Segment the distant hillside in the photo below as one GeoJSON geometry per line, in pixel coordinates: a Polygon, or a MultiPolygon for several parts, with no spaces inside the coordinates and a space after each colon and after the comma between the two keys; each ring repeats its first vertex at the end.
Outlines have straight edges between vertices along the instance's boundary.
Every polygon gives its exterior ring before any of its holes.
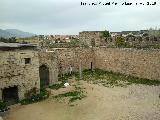
{"type": "Polygon", "coordinates": [[[27,32],[25,32],[15,29],[8,29],[4,30],[0,29],[0,37],[8,38],[13,37],[21,38],[30,37],[34,36],[35,34],[27,32]]]}
{"type": "Polygon", "coordinates": [[[14,37],[14,35],[10,33],[7,32],[7,31],[0,29],[0,37],[9,38],[10,37],[14,37]]]}

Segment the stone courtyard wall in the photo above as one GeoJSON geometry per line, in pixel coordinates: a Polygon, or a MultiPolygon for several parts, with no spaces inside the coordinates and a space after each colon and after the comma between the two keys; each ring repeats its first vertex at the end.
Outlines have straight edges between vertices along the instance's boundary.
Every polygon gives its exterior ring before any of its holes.
{"type": "Polygon", "coordinates": [[[66,73],[70,72],[69,71],[70,66],[72,67],[73,71],[78,71],[79,69],[80,64],[83,71],[85,69],[90,69],[91,67],[91,61],[94,65],[94,53],[93,49],[87,48],[65,48],[63,49],[59,49],[55,50],[57,51],[58,58],[59,72],[66,73]]]}
{"type": "Polygon", "coordinates": [[[156,49],[152,50],[133,49],[121,48],[95,48],[95,54],[96,68],[102,69],[105,70],[117,72],[125,74],[131,75],[142,78],[152,79],[156,79],[160,80],[160,50],[156,49]]]}
{"type": "Polygon", "coordinates": [[[95,64],[94,57],[94,53],[93,49],[87,48],[54,48],[55,49],[51,49],[44,51],[40,51],[39,54],[39,62],[40,66],[42,65],[46,65],[49,69],[49,84],[51,85],[57,81],[58,81],[58,74],[62,74],[69,73],[70,71],[70,67],[72,67],[72,72],[78,72],[80,65],[81,65],[82,70],[86,69],[90,69],[91,67],[91,63],[92,61],[92,66],[94,69],[94,62],[95,64]]]}
{"type": "Polygon", "coordinates": [[[58,57],[56,51],[46,52],[47,51],[43,51],[39,52],[39,63],[40,65],[38,66],[45,65],[49,68],[49,84],[51,85],[57,81],[58,81],[58,57]]]}
{"type": "Polygon", "coordinates": [[[53,83],[58,80],[58,74],[62,74],[69,73],[69,69],[71,65],[74,72],[79,70],[80,63],[81,64],[82,70],[87,69],[91,69],[91,63],[92,61],[93,68],[97,68],[110,71],[117,72],[142,78],[152,79],[156,79],[160,80],[160,50],[156,49],[151,49],[145,50],[141,49],[121,48],[56,48],[58,49],[53,49],[51,50],[55,52],[50,52],[41,54],[40,62],[41,63],[39,64],[46,63],[50,68],[51,66],[54,72],[52,78],[54,78],[53,83]]]}
{"type": "Polygon", "coordinates": [[[49,84],[51,85],[57,81],[58,81],[58,74],[64,74],[69,72],[71,66],[73,71],[78,71],[81,65],[82,70],[87,69],[91,69],[91,63],[93,64],[92,68],[97,68],[110,71],[117,72],[142,78],[153,79],[160,80],[160,50],[156,49],[147,49],[149,50],[122,48],[55,48],[47,51],[23,50],[15,49],[17,50],[0,51],[0,99],[2,99],[2,92],[4,88],[10,88],[8,87],[18,86],[18,91],[19,99],[23,99],[25,97],[25,93],[35,87],[40,89],[39,68],[42,65],[46,65],[49,69],[49,84]],[[31,64],[25,64],[25,58],[31,58],[31,64]]]}
{"type": "Polygon", "coordinates": [[[18,93],[19,99],[23,99],[25,97],[25,93],[35,87],[39,89],[40,88],[39,77],[39,66],[38,51],[30,50],[23,50],[15,49],[17,50],[1,51],[0,52],[0,99],[2,99],[2,92],[4,88],[7,88],[17,86],[18,88],[18,93]],[[25,58],[31,58],[31,63],[29,64],[25,64],[25,58]]]}

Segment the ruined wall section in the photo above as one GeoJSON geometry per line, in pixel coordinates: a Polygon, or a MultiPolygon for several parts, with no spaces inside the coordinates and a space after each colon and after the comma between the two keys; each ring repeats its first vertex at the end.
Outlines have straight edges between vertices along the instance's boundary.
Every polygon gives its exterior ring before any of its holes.
{"type": "Polygon", "coordinates": [[[58,81],[58,57],[56,51],[47,52],[45,51],[40,51],[39,54],[39,63],[40,65],[38,66],[45,65],[49,68],[49,84],[51,85],[57,81],[58,81]]]}
{"type": "Polygon", "coordinates": [[[0,92],[1,90],[0,99],[2,99],[2,90],[5,88],[16,86],[18,87],[18,91],[19,99],[23,99],[25,97],[25,93],[35,87],[39,89],[40,88],[39,77],[39,65],[38,52],[33,50],[20,50],[16,49],[18,50],[6,51],[0,51],[0,92]],[[30,58],[31,60],[29,64],[25,64],[25,58],[30,58]]]}
{"type": "Polygon", "coordinates": [[[70,65],[71,66],[73,71],[77,72],[79,70],[80,64],[83,71],[85,69],[90,69],[91,67],[91,61],[93,65],[94,68],[95,59],[94,61],[94,53],[93,49],[89,48],[61,48],[59,49],[51,49],[55,51],[56,51],[57,56],[58,60],[57,58],[58,68],[58,73],[61,74],[69,73],[70,69],[70,65]]]}
{"type": "Polygon", "coordinates": [[[83,43],[89,45],[87,46],[92,46],[92,42],[95,42],[95,46],[105,46],[106,44],[105,40],[102,38],[102,31],[84,31],[79,33],[79,38],[83,43]]]}
{"type": "Polygon", "coordinates": [[[121,37],[123,38],[125,43],[126,43],[128,47],[133,48],[154,48],[152,47],[156,48],[160,48],[160,37],[148,36],[136,36],[130,35],[132,36],[128,35],[129,36],[118,35],[110,37],[105,40],[105,39],[102,34],[102,31],[83,31],[79,33],[79,37],[80,41],[84,44],[87,44],[88,46],[92,46],[94,40],[95,44],[95,46],[105,46],[109,48],[117,47],[116,44],[118,39],[116,38],[121,37]]]}
{"type": "Polygon", "coordinates": [[[102,69],[105,70],[117,72],[125,74],[131,75],[142,78],[152,79],[156,79],[160,80],[160,50],[157,49],[153,50],[147,50],[129,49],[125,48],[127,49],[121,48],[123,49],[117,48],[95,48],[95,54],[96,64],[96,68],[102,69]]]}

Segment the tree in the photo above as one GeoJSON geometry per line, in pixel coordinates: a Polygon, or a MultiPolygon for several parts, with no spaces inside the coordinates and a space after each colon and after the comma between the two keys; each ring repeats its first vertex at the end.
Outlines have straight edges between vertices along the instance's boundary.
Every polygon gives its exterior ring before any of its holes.
{"type": "Polygon", "coordinates": [[[5,38],[1,37],[0,40],[0,42],[11,43],[16,43],[16,38],[14,37],[9,38],[5,38]]]}
{"type": "Polygon", "coordinates": [[[110,35],[109,31],[106,30],[102,32],[102,37],[104,37],[106,39],[110,37],[110,35]]]}
{"type": "Polygon", "coordinates": [[[8,39],[8,42],[11,43],[15,43],[16,42],[16,38],[14,37],[12,37],[8,39]]]}
{"type": "Polygon", "coordinates": [[[117,37],[115,43],[116,46],[119,47],[126,47],[127,45],[123,37],[117,37]]]}
{"type": "Polygon", "coordinates": [[[102,34],[101,38],[104,38],[106,42],[108,42],[110,37],[112,36],[110,35],[109,31],[106,30],[102,32],[102,34]]]}

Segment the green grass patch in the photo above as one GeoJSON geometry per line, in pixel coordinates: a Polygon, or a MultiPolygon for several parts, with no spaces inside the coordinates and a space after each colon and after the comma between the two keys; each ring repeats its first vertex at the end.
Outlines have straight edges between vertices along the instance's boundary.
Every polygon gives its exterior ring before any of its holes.
{"type": "Polygon", "coordinates": [[[48,87],[55,90],[61,89],[59,88],[64,88],[64,82],[60,83],[57,83],[50,86],[48,87]]]}
{"type": "Polygon", "coordinates": [[[47,92],[45,89],[42,89],[39,94],[32,95],[30,98],[24,99],[19,102],[23,105],[25,105],[34,103],[39,102],[48,98],[49,96],[48,90],[47,92]]]}
{"type": "Polygon", "coordinates": [[[60,81],[64,82],[69,81],[67,80],[73,77],[73,76],[77,76],[79,74],[76,72],[72,72],[72,74],[66,73],[67,74],[58,75],[58,81],[60,81]]]}
{"type": "Polygon", "coordinates": [[[80,100],[86,96],[83,94],[83,91],[79,91],[75,90],[76,91],[71,91],[61,94],[54,96],[53,98],[57,99],[62,98],[69,97],[69,102],[73,102],[77,100],[80,100]]]}
{"type": "Polygon", "coordinates": [[[137,84],[152,85],[156,85],[154,86],[160,85],[160,81],[158,80],[152,80],[141,78],[131,76],[122,74],[120,73],[115,73],[111,71],[106,71],[99,69],[95,69],[94,71],[88,70],[84,70],[83,73],[83,80],[87,81],[91,81],[95,84],[101,84],[106,87],[108,87],[121,86],[121,87],[133,84],[137,84]]]}
{"type": "Polygon", "coordinates": [[[8,107],[6,102],[0,101],[0,112],[2,112],[6,110],[7,110],[8,107]]]}

